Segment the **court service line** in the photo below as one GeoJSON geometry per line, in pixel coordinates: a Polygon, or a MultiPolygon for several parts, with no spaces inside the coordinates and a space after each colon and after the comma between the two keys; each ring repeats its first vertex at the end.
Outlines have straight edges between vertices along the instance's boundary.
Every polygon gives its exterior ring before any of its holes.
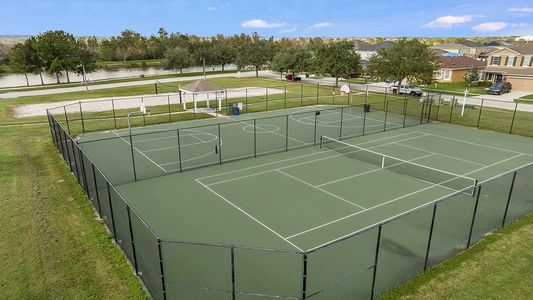
{"type": "MultiPolygon", "coordinates": [[[[243,168],[236,170],[215,174],[197,178],[201,180],[213,177],[239,172],[246,170],[263,167],[264,166],[275,164],[288,161],[295,160],[311,156],[320,155],[324,152],[315,152],[297,157],[293,157],[272,162],[262,164],[254,166],[243,168]]],[[[361,143],[356,145],[362,145],[372,143],[379,141],[398,137],[408,135],[415,133],[414,131],[410,132],[393,136],[390,136],[361,143]]],[[[421,133],[424,135],[413,137],[417,138],[424,137],[430,134],[421,133]]],[[[404,140],[399,140],[402,141],[404,140]]]]}
{"type": "Polygon", "coordinates": [[[271,228],[263,223],[259,220],[248,213],[224,197],[196,179],[196,182],[203,186],[217,196],[236,209],[244,214],[250,218],[282,239],[300,251],[304,251],[301,249],[293,243],[271,228]]]}
{"type": "MultiPolygon", "coordinates": [[[[469,144],[478,146],[492,149],[497,150],[513,153],[518,154],[530,155],[529,154],[525,154],[523,153],[511,150],[500,148],[493,146],[485,145],[467,141],[460,139],[453,138],[445,136],[432,134],[431,133],[427,133],[428,135],[436,137],[445,139],[452,140],[469,144]]],[[[422,133],[423,132],[417,131],[414,132],[422,133]]]]}
{"type": "Polygon", "coordinates": [[[125,139],[119,135],[114,132],[115,136],[116,135],[125,142],[138,152],[155,165],[159,168],[164,172],[166,173],[168,171],[154,161],[146,155],[136,147],[132,145],[125,139]]]}
{"type": "Polygon", "coordinates": [[[469,163],[481,166],[485,166],[486,165],[482,164],[468,160],[463,159],[455,157],[437,152],[427,150],[420,148],[407,145],[397,142],[393,143],[404,147],[405,147],[421,151],[438,155],[452,159],[469,163]]]}
{"type": "MultiPolygon", "coordinates": [[[[285,169],[297,166],[303,165],[320,161],[344,155],[345,154],[335,154],[337,155],[332,155],[302,162],[282,167],[278,168],[271,169],[264,171],[258,172],[224,180],[213,183],[207,184],[210,186],[228,182],[245,178],[259,175],[267,173],[272,171],[285,169]]],[[[383,144],[367,148],[371,149],[380,147],[394,143],[392,142],[383,144]]],[[[222,174],[213,175],[201,178],[201,180],[215,176],[217,176],[226,173],[220,173],[222,174]]],[[[310,155],[302,156],[299,158],[318,154],[322,154],[324,152],[318,152],[310,155]]],[[[409,138],[403,140],[409,140],[424,137],[422,136],[415,137],[409,138]]],[[[251,169],[246,167],[245,169],[240,169],[242,170],[251,169]]],[[[286,160],[281,160],[283,161],[273,162],[276,163],[281,162],[286,160]]],[[[268,165],[273,163],[263,164],[268,165]]],[[[240,171],[239,169],[235,171],[240,171]]],[[[359,151],[361,150],[356,150],[359,151]]]]}
{"type": "MultiPolygon", "coordinates": [[[[374,209],[393,202],[397,201],[409,196],[416,194],[434,187],[439,186],[437,183],[433,185],[414,192],[404,195],[380,204],[374,206],[362,211],[357,212],[335,220],[322,224],[301,232],[285,238],[289,239],[306,233],[307,233],[326,226],[330,225],[351,217],[370,210],[374,209]]],[[[501,161],[496,162],[492,164],[466,173],[461,176],[466,176],[482,170],[495,165],[499,164],[517,157],[522,156],[522,154],[520,154],[501,161]]]]}
{"type": "Polygon", "coordinates": [[[323,189],[319,187],[313,185],[307,182],[289,174],[280,170],[281,169],[276,169],[274,170],[282,174],[300,182],[311,187],[327,194],[345,202],[349,204],[357,207],[364,210],[366,208],[355,203],[345,199],[337,195],[323,189]]]}

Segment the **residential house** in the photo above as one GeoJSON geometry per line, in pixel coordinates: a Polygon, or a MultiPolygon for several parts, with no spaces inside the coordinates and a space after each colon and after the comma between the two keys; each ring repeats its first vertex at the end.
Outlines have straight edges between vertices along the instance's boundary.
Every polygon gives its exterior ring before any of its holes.
{"type": "Polygon", "coordinates": [[[385,41],[377,44],[369,44],[366,46],[361,47],[360,49],[356,49],[355,52],[359,54],[361,58],[361,64],[364,70],[365,69],[369,66],[369,61],[370,57],[376,54],[379,49],[387,48],[396,43],[389,41],[385,41]]]}
{"type": "Polygon", "coordinates": [[[370,43],[361,40],[355,39],[357,40],[350,41],[352,42],[354,46],[354,50],[359,50],[367,47],[371,45],[370,43]]]}
{"type": "Polygon", "coordinates": [[[464,81],[465,74],[469,72],[469,70],[473,68],[477,68],[481,70],[486,66],[485,62],[478,60],[465,56],[443,56],[439,57],[441,64],[440,69],[435,72],[435,80],[439,82],[459,82],[464,81]]]}
{"type": "Polygon", "coordinates": [[[470,41],[463,41],[461,42],[456,42],[444,43],[432,46],[431,48],[435,50],[439,50],[455,54],[459,56],[466,56],[482,60],[486,60],[487,56],[487,53],[492,52],[498,48],[488,46],[470,41]]]}
{"type": "Polygon", "coordinates": [[[506,81],[511,83],[513,90],[529,91],[533,92],[533,42],[529,42],[527,43],[523,43],[513,47],[505,47],[489,53],[487,66],[482,73],[482,79],[485,80],[494,82],[499,81],[506,81]]]}

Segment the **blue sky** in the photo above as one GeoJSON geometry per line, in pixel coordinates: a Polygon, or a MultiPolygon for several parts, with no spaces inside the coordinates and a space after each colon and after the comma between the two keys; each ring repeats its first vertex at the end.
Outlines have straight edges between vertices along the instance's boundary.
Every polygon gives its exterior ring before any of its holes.
{"type": "Polygon", "coordinates": [[[131,29],[147,35],[157,32],[158,28],[163,27],[170,32],[180,32],[201,35],[248,33],[257,32],[263,36],[287,37],[308,36],[358,37],[379,36],[383,37],[410,36],[436,37],[441,36],[480,36],[533,35],[533,0],[526,1],[478,0],[471,1],[461,0],[406,1],[356,0],[349,1],[277,0],[264,1],[224,0],[156,0],[152,1],[126,0],[55,0],[0,0],[0,33],[17,35],[34,34],[53,29],[63,29],[76,35],[90,35],[105,36],[118,35],[122,29],[131,29]]]}

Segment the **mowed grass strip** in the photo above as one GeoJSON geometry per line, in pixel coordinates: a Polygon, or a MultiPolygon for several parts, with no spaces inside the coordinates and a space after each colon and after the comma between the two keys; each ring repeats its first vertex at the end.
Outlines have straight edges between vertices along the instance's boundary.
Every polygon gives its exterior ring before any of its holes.
{"type": "Polygon", "coordinates": [[[503,229],[498,230],[479,242],[470,249],[453,257],[425,273],[421,274],[383,295],[380,299],[531,299],[533,292],[533,214],[529,215],[503,229]]]}
{"type": "Polygon", "coordinates": [[[3,127],[0,136],[0,185],[2,190],[0,198],[0,266],[0,299],[145,299],[146,297],[141,285],[121,251],[113,244],[111,235],[103,228],[101,221],[96,219],[92,207],[75,180],[51,143],[48,129],[43,126],[19,126],[15,127],[3,127]]]}

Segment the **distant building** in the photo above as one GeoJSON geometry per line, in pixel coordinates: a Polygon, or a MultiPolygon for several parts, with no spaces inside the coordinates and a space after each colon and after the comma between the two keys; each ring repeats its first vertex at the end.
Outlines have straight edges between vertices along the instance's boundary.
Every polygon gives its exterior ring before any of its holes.
{"type": "Polygon", "coordinates": [[[470,41],[464,41],[460,42],[454,42],[438,44],[431,47],[434,50],[438,50],[443,51],[454,54],[457,56],[465,56],[477,59],[486,60],[487,54],[497,49],[493,47],[470,41]]]}
{"type": "Polygon", "coordinates": [[[504,47],[491,52],[488,54],[487,65],[482,73],[482,80],[495,82],[500,81],[506,81],[511,83],[513,90],[529,91],[533,92],[533,42],[526,42],[513,47],[504,47]]]}
{"type": "Polygon", "coordinates": [[[389,41],[385,41],[377,44],[369,44],[355,51],[357,53],[361,56],[361,64],[363,68],[364,69],[368,68],[369,64],[369,60],[371,56],[375,55],[379,49],[382,49],[387,48],[395,44],[394,42],[389,41]]]}
{"type": "Polygon", "coordinates": [[[438,82],[459,82],[464,81],[464,77],[467,72],[472,68],[476,68],[480,69],[480,74],[482,70],[486,65],[485,62],[478,60],[465,56],[440,56],[440,69],[435,72],[435,80],[438,82]]]}

